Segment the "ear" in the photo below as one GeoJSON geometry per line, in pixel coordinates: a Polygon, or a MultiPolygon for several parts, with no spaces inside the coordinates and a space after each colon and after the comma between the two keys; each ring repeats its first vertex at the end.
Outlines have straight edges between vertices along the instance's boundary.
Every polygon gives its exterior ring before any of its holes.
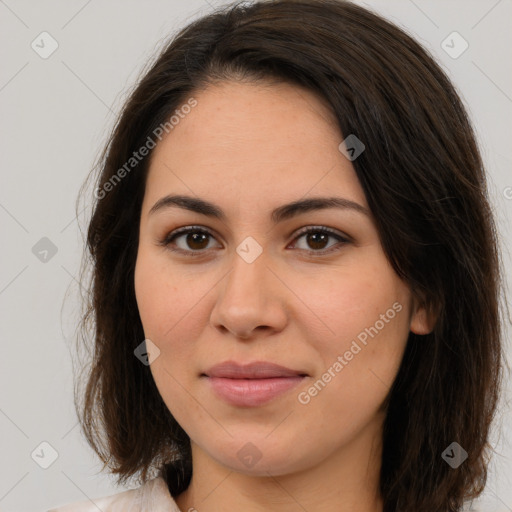
{"type": "Polygon", "coordinates": [[[425,303],[417,298],[413,298],[413,305],[410,323],[410,331],[419,335],[425,335],[431,333],[434,328],[437,318],[437,313],[433,311],[433,309],[425,305],[425,303]]]}

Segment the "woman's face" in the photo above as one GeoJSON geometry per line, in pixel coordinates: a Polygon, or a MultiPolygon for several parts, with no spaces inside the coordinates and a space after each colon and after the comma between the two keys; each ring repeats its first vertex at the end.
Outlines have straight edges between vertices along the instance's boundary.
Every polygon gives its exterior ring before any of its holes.
{"type": "Polygon", "coordinates": [[[161,351],[149,366],[159,391],[173,416],[190,437],[196,453],[226,467],[252,475],[285,475],[344,457],[358,455],[381,436],[383,414],[379,409],[396,375],[410,330],[422,335],[428,331],[424,313],[386,259],[363,192],[350,160],[338,149],[343,138],[326,104],[311,92],[293,85],[225,83],[194,93],[197,103],[154,148],[141,212],[140,237],[135,274],[136,297],[145,335],[161,351]],[[278,364],[290,371],[261,367],[211,369],[224,362],[242,366],[257,362],[278,364]],[[320,202],[290,208],[284,205],[322,198],[320,202]],[[161,200],[167,196],[186,196],[186,201],[161,200]],[[190,227],[190,234],[175,232],[190,227]]]}

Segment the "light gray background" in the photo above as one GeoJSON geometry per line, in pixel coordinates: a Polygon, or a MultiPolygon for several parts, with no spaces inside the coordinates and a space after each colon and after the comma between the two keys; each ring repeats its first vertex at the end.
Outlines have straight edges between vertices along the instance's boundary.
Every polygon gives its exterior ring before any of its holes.
{"type": "MultiPolygon", "coordinates": [[[[0,33],[2,61],[0,83],[2,185],[0,189],[0,220],[2,228],[0,292],[2,350],[0,380],[0,511],[38,511],[69,502],[111,494],[125,490],[115,486],[113,477],[98,473],[101,465],[81,437],[73,405],[72,338],[78,315],[76,284],[82,245],[74,208],[78,189],[93,164],[121,106],[148,58],[160,47],[164,39],[191,20],[225,2],[210,0],[164,0],[138,1],[60,0],[46,1],[0,0],[0,33]],[[42,59],[30,46],[43,30],[49,32],[60,46],[48,59],[42,59]],[[59,455],[48,469],[42,469],[30,455],[46,440],[59,455]],[[46,263],[39,260],[31,249],[43,237],[48,237],[59,250],[46,263]]],[[[457,86],[473,118],[489,174],[490,191],[501,231],[508,290],[511,282],[510,221],[512,208],[511,141],[512,88],[511,63],[512,0],[447,1],[439,0],[374,0],[360,3],[373,8],[401,26],[432,51],[457,86]],[[441,48],[441,42],[455,30],[469,43],[469,48],[455,60],[441,48]]],[[[494,435],[496,450],[485,495],[472,510],[512,512],[512,415],[509,406],[502,405],[494,435]]],[[[79,219],[84,227],[87,211],[79,219]]],[[[51,451],[43,449],[46,458],[51,451]]]]}

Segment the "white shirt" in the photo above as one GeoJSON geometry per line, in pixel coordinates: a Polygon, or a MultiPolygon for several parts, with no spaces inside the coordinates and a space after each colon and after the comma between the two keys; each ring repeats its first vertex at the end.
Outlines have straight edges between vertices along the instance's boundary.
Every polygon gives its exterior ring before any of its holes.
{"type": "Polygon", "coordinates": [[[134,489],[128,490],[117,494],[91,500],[76,502],[51,509],[46,512],[181,512],[176,503],[170,494],[165,480],[159,476],[134,489]]]}

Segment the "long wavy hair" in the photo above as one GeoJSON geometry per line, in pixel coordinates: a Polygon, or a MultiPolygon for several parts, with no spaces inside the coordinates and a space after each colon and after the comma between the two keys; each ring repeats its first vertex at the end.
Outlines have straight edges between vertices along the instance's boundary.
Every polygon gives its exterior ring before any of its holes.
{"type": "Polygon", "coordinates": [[[304,86],[325,98],[336,117],[342,134],[357,134],[367,149],[352,163],[374,217],[385,254],[394,269],[437,320],[432,333],[420,337],[410,332],[400,369],[385,402],[386,411],[380,484],[385,511],[443,512],[460,510],[465,500],[478,496],[485,486],[490,452],[489,436],[500,394],[503,358],[500,306],[501,266],[497,234],[488,195],[484,168],[468,114],[452,83],[427,51],[404,31],[366,8],[341,0],[280,0],[232,4],[195,20],[173,37],[148,67],[127,100],[93,172],[96,186],[81,275],[90,269],[89,285],[78,337],[93,356],[75,388],[75,403],[83,433],[90,445],[122,485],[131,477],[142,483],[159,471],[174,497],[187,488],[191,479],[192,465],[189,437],[169,412],[156,387],[149,368],[133,355],[144,337],[133,288],[141,207],[151,152],[135,163],[129,159],[194,93],[218,81],[279,81],[304,86]],[[442,452],[455,440],[469,455],[456,470],[442,459],[442,452]]]}

